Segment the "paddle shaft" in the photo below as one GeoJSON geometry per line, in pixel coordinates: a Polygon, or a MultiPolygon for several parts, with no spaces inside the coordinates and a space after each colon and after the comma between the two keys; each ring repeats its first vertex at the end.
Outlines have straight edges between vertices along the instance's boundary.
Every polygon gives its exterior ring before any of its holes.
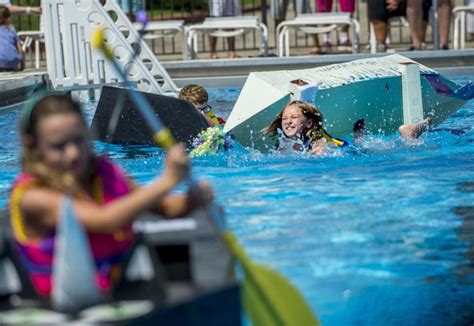
{"type": "Polygon", "coordinates": [[[129,96],[143,117],[146,123],[153,134],[153,138],[157,145],[168,151],[175,142],[175,141],[169,130],[162,124],[160,120],[155,114],[151,106],[144,96],[140,92],[130,91],[132,84],[129,80],[126,73],[123,71],[114,58],[109,48],[102,42],[101,48],[112,64],[124,81],[124,83],[127,88],[129,96]]]}
{"type": "MultiPolygon", "coordinates": [[[[246,278],[249,279],[262,301],[264,301],[267,311],[271,313],[278,323],[284,324],[284,316],[285,312],[281,310],[281,308],[274,305],[269,297],[270,293],[266,287],[253,275],[256,267],[245,253],[243,249],[230,231],[223,232],[223,240],[234,258],[239,261],[246,275],[246,278]]],[[[154,141],[161,147],[168,150],[175,142],[170,132],[161,122],[155,114],[146,98],[140,93],[129,90],[130,97],[140,111],[153,134],[154,141]]],[[[115,60],[112,52],[103,41],[103,29],[100,35],[96,35],[95,46],[101,49],[123,79],[126,86],[130,87],[131,85],[126,74],[121,68],[115,60]]],[[[211,224],[217,229],[223,226],[223,221],[219,218],[215,208],[210,207],[209,211],[211,224]]],[[[298,300],[301,296],[297,290],[283,277],[280,280],[280,286],[284,285],[291,288],[295,293],[298,300]]],[[[305,307],[303,315],[309,316],[309,320],[315,320],[311,310],[307,307],[303,299],[302,303],[305,307]]],[[[190,175],[188,181],[191,187],[195,184],[190,175]]],[[[310,324],[317,324],[317,322],[313,322],[310,324]]]]}
{"type": "MultiPolygon", "coordinates": [[[[112,113],[112,115],[109,121],[107,131],[109,134],[115,131],[123,108],[123,105],[125,98],[124,92],[120,92],[118,100],[115,103],[112,113]]],[[[141,28],[138,32],[139,34],[138,44],[142,41],[145,34],[145,30],[148,22],[146,18],[141,28]]],[[[134,61],[139,54],[139,47],[132,47],[134,51],[133,50],[133,55],[131,61],[134,61]]],[[[132,66],[129,65],[128,68],[125,68],[125,73],[127,76],[132,66]]]]}

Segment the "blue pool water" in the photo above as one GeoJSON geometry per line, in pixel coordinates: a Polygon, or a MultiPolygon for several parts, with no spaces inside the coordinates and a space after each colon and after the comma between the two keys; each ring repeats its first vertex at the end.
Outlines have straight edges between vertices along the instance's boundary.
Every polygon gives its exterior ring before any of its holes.
{"type": "MultiPolygon", "coordinates": [[[[224,206],[229,227],[237,236],[253,259],[271,266],[286,275],[302,292],[325,325],[473,325],[474,318],[474,102],[470,102],[441,126],[443,130],[425,134],[418,145],[409,147],[400,145],[393,137],[377,137],[372,141],[382,143],[376,151],[333,157],[306,157],[291,155],[232,152],[213,157],[193,159],[193,174],[211,181],[216,193],[217,201],[224,206]]],[[[98,152],[106,152],[141,183],[148,182],[161,171],[164,156],[160,150],[144,147],[123,147],[97,143],[98,152]]],[[[0,146],[0,206],[6,206],[8,188],[19,168],[19,144],[16,129],[18,110],[0,112],[0,132],[2,139],[0,146]]],[[[212,105],[226,116],[238,95],[239,89],[215,89],[211,91],[212,105]]],[[[88,107],[87,114],[90,119],[94,110],[88,107]]]]}

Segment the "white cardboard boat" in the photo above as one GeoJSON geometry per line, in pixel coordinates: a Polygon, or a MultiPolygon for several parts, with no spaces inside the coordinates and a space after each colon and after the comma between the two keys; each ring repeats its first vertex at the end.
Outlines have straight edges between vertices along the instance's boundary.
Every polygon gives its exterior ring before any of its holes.
{"type": "MultiPolygon", "coordinates": [[[[273,117],[291,100],[302,100],[317,106],[323,113],[325,121],[325,128],[331,135],[340,136],[351,132],[353,123],[363,117],[369,132],[389,134],[395,132],[403,122],[402,80],[399,68],[400,63],[415,63],[411,59],[395,54],[389,56],[365,59],[310,69],[287,71],[255,72],[250,74],[226,123],[224,130],[233,133],[242,145],[264,151],[274,147],[275,139],[263,136],[260,130],[269,124],[273,117]]],[[[456,111],[469,99],[474,97],[474,85],[470,84],[462,87],[431,69],[420,64],[423,117],[432,117],[435,125],[440,123],[456,111]]]]}

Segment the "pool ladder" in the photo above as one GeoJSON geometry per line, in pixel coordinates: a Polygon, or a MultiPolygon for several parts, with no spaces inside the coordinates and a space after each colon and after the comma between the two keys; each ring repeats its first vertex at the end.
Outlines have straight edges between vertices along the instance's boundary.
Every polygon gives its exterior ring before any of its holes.
{"type": "Polygon", "coordinates": [[[112,49],[115,59],[122,68],[128,72],[128,78],[139,90],[164,95],[176,95],[179,89],[144,40],[139,38],[139,34],[130,21],[114,0],[105,0],[104,5],[98,0],[68,1],[64,0],[43,0],[42,5],[44,20],[44,25],[47,65],[49,78],[54,89],[72,90],[97,89],[104,85],[120,85],[124,81],[99,50],[92,48],[91,39],[96,28],[101,27],[105,29],[105,37],[107,45],[112,49]],[[133,54],[136,49],[139,54],[134,59],[133,54]]]}

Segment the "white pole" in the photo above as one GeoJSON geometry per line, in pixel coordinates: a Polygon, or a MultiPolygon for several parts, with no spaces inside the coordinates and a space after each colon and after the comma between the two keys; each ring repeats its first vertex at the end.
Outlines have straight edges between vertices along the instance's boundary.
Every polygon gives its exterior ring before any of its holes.
{"type": "Polygon", "coordinates": [[[414,62],[399,63],[399,68],[402,78],[403,113],[404,124],[408,124],[415,123],[423,119],[423,111],[421,87],[419,65],[414,62]]]}

